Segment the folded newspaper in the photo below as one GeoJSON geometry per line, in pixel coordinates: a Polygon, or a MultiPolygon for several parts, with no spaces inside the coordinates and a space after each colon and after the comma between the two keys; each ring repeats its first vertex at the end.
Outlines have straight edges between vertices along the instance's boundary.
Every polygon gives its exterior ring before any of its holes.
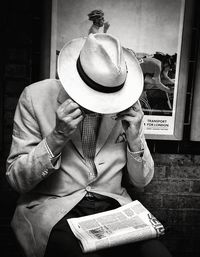
{"type": "Polygon", "coordinates": [[[83,252],[89,252],[96,251],[101,249],[129,243],[158,237],[164,234],[165,232],[164,226],[137,200],[120,207],[113,210],[103,212],[78,218],[71,218],[67,220],[73,233],[78,239],[82,248],[83,252]]]}

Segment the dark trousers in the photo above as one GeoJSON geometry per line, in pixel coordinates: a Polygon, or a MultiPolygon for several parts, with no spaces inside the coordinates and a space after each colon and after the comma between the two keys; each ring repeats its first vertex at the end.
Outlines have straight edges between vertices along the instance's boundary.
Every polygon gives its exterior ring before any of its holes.
{"type": "Polygon", "coordinates": [[[128,244],[101,250],[95,252],[87,253],[83,253],[77,239],[72,232],[67,222],[67,218],[78,217],[92,214],[100,212],[105,211],[119,207],[119,203],[111,198],[101,198],[103,197],[88,198],[84,197],[77,205],[54,226],[51,232],[47,245],[46,251],[44,257],[110,257],[123,256],[146,257],[172,257],[172,256],[164,245],[157,239],[147,240],[130,244],[128,244]]]}

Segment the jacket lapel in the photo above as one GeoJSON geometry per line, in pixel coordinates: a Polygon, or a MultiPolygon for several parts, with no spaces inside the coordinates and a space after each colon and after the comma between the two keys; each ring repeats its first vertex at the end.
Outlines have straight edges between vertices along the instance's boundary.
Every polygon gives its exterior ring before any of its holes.
{"type": "Polygon", "coordinates": [[[81,135],[81,126],[80,123],[76,130],[71,136],[71,141],[72,143],[80,154],[83,156],[81,157],[84,157],[83,152],[82,146],[81,135]]]}
{"type": "Polygon", "coordinates": [[[117,122],[113,119],[112,118],[113,115],[103,115],[99,130],[98,135],[96,146],[96,155],[98,154],[101,149],[104,145],[113,128],[116,123],[117,122]]]}

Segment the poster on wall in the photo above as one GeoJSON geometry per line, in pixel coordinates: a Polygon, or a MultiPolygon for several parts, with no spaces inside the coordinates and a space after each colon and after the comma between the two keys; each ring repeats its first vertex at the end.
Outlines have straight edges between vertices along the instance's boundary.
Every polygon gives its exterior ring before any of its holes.
{"type": "Polygon", "coordinates": [[[147,139],[164,139],[181,140],[182,136],[186,94],[187,78],[188,68],[190,21],[192,10],[191,6],[193,1],[177,0],[100,0],[52,0],[51,50],[50,71],[50,75],[53,79],[57,76],[56,71],[56,65],[58,54],[65,43],[75,38],[87,36],[91,31],[111,34],[119,39],[123,47],[128,49],[137,57],[144,75],[144,89],[140,98],[140,102],[144,113],[144,124],[145,134],[147,139]],[[94,26],[95,22],[100,17],[102,22],[99,26],[94,26]],[[191,7],[187,8],[186,3],[191,7]]]}

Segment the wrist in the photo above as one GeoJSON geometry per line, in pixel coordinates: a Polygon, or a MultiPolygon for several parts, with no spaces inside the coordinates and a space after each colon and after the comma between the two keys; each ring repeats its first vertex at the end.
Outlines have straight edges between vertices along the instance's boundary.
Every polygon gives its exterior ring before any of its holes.
{"type": "Polygon", "coordinates": [[[66,133],[61,130],[54,128],[54,129],[51,134],[51,135],[56,142],[60,142],[59,143],[68,141],[69,140],[69,136],[67,135],[66,134],[66,133]]]}
{"type": "Polygon", "coordinates": [[[50,149],[54,156],[59,155],[66,143],[69,139],[68,137],[67,137],[55,130],[53,130],[52,133],[51,133],[46,137],[46,141],[50,149]]]}
{"type": "Polygon", "coordinates": [[[144,150],[143,144],[141,139],[142,138],[138,137],[137,138],[133,140],[130,142],[128,141],[129,148],[131,152],[139,152],[144,150]]]}
{"type": "Polygon", "coordinates": [[[129,151],[131,155],[136,161],[141,162],[142,162],[142,160],[144,153],[144,146],[141,139],[140,138],[136,140],[135,140],[131,143],[133,143],[133,146],[132,147],[128,146],[129,151]]]}
{"type": "Polygon", "coordinates": [[[60,152],[55,156],[52,152],[47,142],[47,140],[45,137],[44,142],[45,146],[47,153],[48,151],[49,158],[53,166],[54,165],[57,163],[58,159],[61,155],[61,152],[60,152]]]}

